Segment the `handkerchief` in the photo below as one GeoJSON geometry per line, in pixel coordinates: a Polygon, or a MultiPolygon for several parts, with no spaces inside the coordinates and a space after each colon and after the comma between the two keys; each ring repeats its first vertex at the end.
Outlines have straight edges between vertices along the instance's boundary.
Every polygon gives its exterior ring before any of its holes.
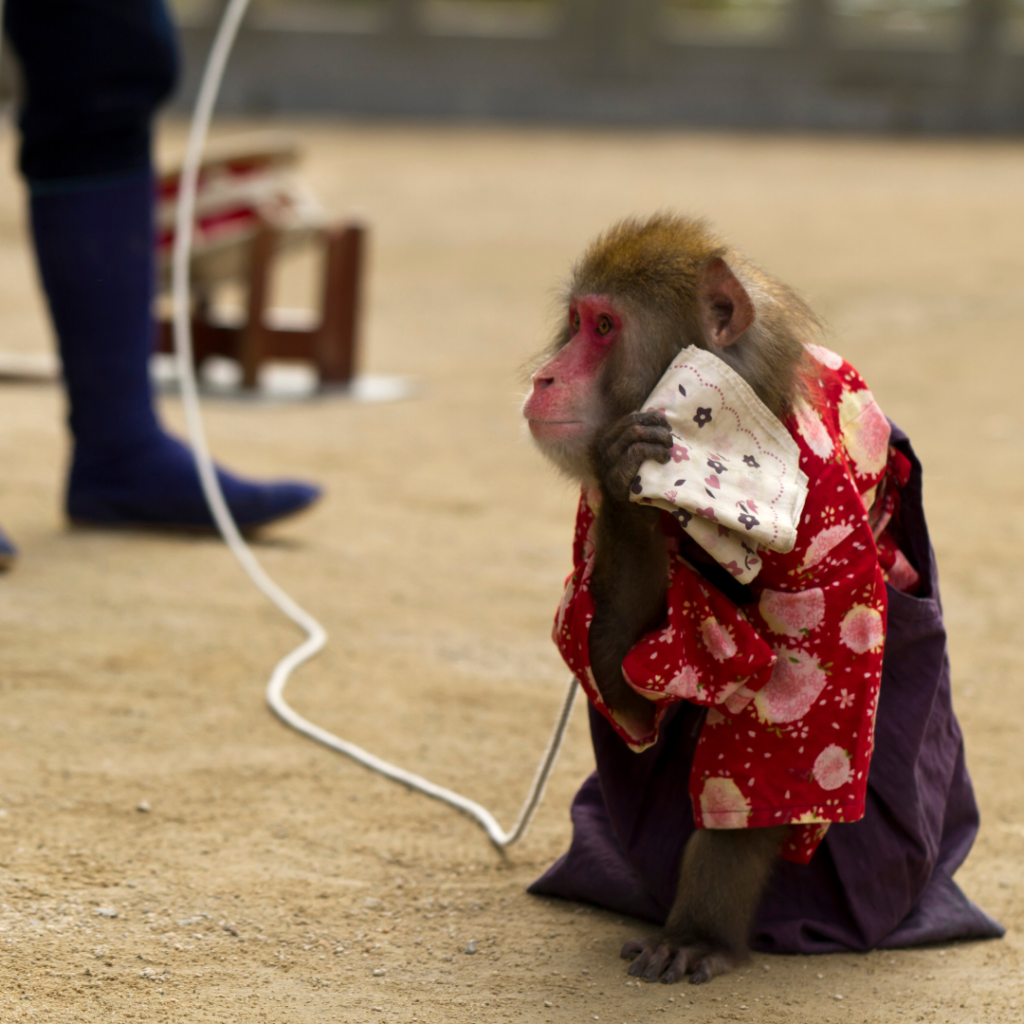
{"type": "Polygon", "coordinates": [[[694,540],[741,583],[750,583],[761,569],[760,547],[783,553],[793,550],[808,486],[807,476],[799,469],[799,447],[781,421],[771,413],[746,381],[721,359],[707,351],[691,345],[680,352],[644,404],[645,411],[661,411],[667,418],[673,434],[672,458],[664,465],[651,460],[644,462],[632,485],[631,500],[668,510],[694,540]]]}

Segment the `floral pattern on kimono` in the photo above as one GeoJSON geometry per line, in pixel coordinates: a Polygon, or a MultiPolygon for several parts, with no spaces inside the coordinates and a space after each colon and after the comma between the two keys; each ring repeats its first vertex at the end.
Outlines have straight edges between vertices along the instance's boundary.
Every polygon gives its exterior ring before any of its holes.
{"type": "Polygon", "coordinates": [[[764,549],[762,569],[750,585],[754,601],[738,606],[712,585],[679,553],[693,548],[668,512],[660,519],[670,560],[666,620],[638,640],[622,662],[626,682],[656,705],[655,725],[646,735],[630,735],[602,701],[589,664],[589,630],[595,609],[589,589],[594,557],[594,525],[600,501],[599,491],[585,488],[579,505],[573,549],[574,563],[555,622],[553,638],[590,699],[632,749],[641,751],[654,743],[663,714],[675,701],[686,700],[709,707],[696,750],[688,788],[698,828],[733,828],[793,825],[782,856],[806,864],[832,822],[857,821],[863,814],[885,640],[887,577],[898,589],[913,590],[919,577],[888,531],[909,466],[889,445],[890,426],[858,372],[838,355],[817,345],[807,348],[818,364],[784,425],[800,447],[800,468],[810,480],[794,548],[786,554],[764,549]]]}

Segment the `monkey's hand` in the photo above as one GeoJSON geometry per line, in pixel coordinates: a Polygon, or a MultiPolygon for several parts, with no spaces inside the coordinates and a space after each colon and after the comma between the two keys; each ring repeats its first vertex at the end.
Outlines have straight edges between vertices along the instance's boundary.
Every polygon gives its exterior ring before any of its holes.
{"type": "Polygon", "coordinates": [[[666,417],[658,412],[634,412],[615,421],[597,435],[591,445],[591,462],[604,496],[617,503],[628,505],[630,492],[636,481],[640,466],[645,460],[652,459],[663,464],[669,461],[673,442],[671,430],[666,417]]]}
{"type": "Polygon", "coordinates": [[[703,941],[683,941],[669,934],[627,941],[621,951],[622,958],[632,960],[628,974],[651,982],[658,981],[667,984],[675,983],[690,973],[690,984],[701,984],[718,975],[730,972],[736,966],[737,958],[728,950],[703,941]]]}

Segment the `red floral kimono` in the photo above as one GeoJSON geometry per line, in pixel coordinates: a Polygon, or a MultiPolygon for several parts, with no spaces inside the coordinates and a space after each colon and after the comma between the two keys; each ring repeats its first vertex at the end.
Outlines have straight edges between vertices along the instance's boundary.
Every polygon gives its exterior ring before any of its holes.
{"type": "Polygon", "coordinates": [[[662,513],[662,528],[671,557],[665,622],[639,639],[622,663],[626,682],[659,707],[651,734],[630,736],[602,701],[589,665],[589,628],[595,611],[590,591],[598,492],[585,489],[579,505],[573,551],[574,567],[556,618],[553,638],[594,705],[633,749],[640,751],[653,744],[666,706],[684,699],[710,708],[696,750],[688,788],[698,828],[738,828],[793,824],[782,856],[806,864],[831,822],[857,821],[863,814],[885,640],[886,582],[905,592],[914,590],[919,578],[887,530],[898,495],[887,479],[905,483],[910,464],[889,445],[890,426],[857,371],[832,351],[808,345],[819,372],[784,424],[800,448],[800,468],[810,481],[794,548],[786,554],[764,549],[762,569],[750,585],[753,601],[737,606],[692,566],[705,557],[668,513],[662,513]]]}

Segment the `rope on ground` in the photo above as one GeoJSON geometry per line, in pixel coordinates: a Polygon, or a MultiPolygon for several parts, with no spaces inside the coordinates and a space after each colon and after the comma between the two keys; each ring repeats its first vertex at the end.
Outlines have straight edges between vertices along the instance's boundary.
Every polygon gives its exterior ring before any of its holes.
{"type": "Polygon", "coordinates": [[[481,804],[390,763],[314,724],[296,712],[284,699],[284,690],[293,671],[324,649],[328,637],[324,627],[267,574],[243,538],[225,501],[209,450],[200,407],[192,353],[189,273],[198,178],[209,125],[227,62],[250,0],[230,0],[224,11],[203,74],[192,118],[180,180],[172,268],[172,293],[174,345],[186,423],[204,495],[221,536],[254,585],[291,621],[306,633],[307,639],[277,663],[266,686],[266,699],[271,709],[288,725],[308,737],[397,782],[458,809],[477,821],[500,850],[512,845],[523,837],[541,800],[565,734],[577,688],[576,678],[571,679],[545,752],[513,828],[505,833],[493,815],[481,804]]]}

